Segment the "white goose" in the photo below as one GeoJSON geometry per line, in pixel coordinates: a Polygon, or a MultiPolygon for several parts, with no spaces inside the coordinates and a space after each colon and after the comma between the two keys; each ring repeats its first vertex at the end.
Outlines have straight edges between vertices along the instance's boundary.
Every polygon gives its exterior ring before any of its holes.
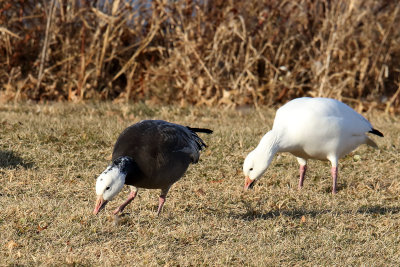
{"type": "Polygon", "coordinates": [[[243,170],[245,177],[245,189],[251,188],[256,180],[259,179],[269,166],[275,154],[279,152],[289,152],[297,157],[300,167],[299,189],[302,187],[307,167],[307,159],[329,160],[332,164],[331,173],[333,180],[332,194],[336,194],[337,188],[338,160],[362,144],[367,144],[377,149],[377,144],[366,135],[367,131],[382,137],[384,136],[381,132],[373,128],[369,121],[362,116],[347,105],[335,99],[323,98],[311,98],[305,97],[292,100],[280,108],[276,113],[272,130],[265,134],[256,148],[247,155],[243,165],[243,170]]]}

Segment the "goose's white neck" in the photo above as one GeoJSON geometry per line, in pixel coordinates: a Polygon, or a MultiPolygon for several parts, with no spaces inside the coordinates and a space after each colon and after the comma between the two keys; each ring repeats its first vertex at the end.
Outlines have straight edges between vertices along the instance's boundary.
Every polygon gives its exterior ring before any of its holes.
{"type": "Polygon", "coordinates": [[[257,146],[254,151],[262,162],[266,165],[265,168],[266,170],[272,161],[273,158],[280,148],[279,144],[279,140],[278,136],[275,131],[271,130],[266,134],[264,135],[257,146]]]}

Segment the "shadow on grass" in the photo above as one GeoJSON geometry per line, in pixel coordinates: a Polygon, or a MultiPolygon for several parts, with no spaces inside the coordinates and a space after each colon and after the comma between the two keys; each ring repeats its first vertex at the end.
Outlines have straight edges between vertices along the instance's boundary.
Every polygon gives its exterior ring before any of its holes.
{"type": "Polygon", "coordinates": [[[400,213],[400,207],[385,207],[378,205],[374,205],[376,206],[367,207],[363,207],[359,208],[357,212],[363,214],[386,215],[384,214],[395,214],[400,213]]]}
{"type": "Polygon", "coordinates": [[[29,169],[33,167],[33,162],[27,161],[23,159],[17,155],[12,151],[4,151],[0,150],[0,168],[11,168],[22,167],[25,169],[29,169]]]}
{"type": "MultiPolygon", "coordinates": [[[[293,219],[298,219],[303,216],[310,217],[315,217],[326,214],[331,213],[335,215],[349,214],[354,212],[352,211],[333,211],[329,209],[319,210],[292,209],[294,210],[278,210],[272,211],[265,213],[261,213],[253,210],[249,210],[244,214],[239,215],[243,220],[247,220],[249,221],[257,219],[271,219],[280,216],[284,216],[289,217],[293,219]]],[[[381,215],[392,214],[396,214],[400,213],[400,207],[386,207],[378,205],[368,207],[362,207],[357,210],[356,213],[361,214],[381,215]]]]}
{"type": "Polygon", "coordinates": [[[283,216],[289,217],[293,219],[300,218],[303,216],[314,217],[331,212],[331,210],[309,210],[295,209],[293,210],[278,210],[272,211],[265,213],[261,213],[253,210],[249,210],[244,214],[241,215],[242,218],[249,221],[257,219],[271,219],[276,217],[283,216]]]}

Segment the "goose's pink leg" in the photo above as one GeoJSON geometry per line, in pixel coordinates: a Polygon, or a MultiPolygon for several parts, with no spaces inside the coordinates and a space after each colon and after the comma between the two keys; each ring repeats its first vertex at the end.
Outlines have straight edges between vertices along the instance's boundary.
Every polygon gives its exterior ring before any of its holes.
{"type": "Polygon", "coordinates": [[[163,189],[162,188],[161,193],[159,197],[159,204],[157,212],[157,216],[159,216],[162,210],[164,203],[165,203],[167,194],[168,194],[169,188],[165,189],[163,189]]]}
{"type": "Polygon", "coordinates": [[[159,200],[159,206],[157,211],[157,215],[158,217],[161,212],[163,206],[166,200],[166,196],[164,195],[160,195],[159,200]]]}
{"type": "Polygon", "coordinates": [[[120,212],[122,212],[127,205],[134,200],[137,194],[137,190],[138,191],[136,187],[132,187],[131,190],[131,191],[126,201],[122,204],[116,209],[114,210],[113,214],[115,215],[120,212]]]}
{"type": "Polygon", "coordinates": [[[332,194],[336,194],[337,190],[337,179],[338,167],[336,166],[331,168],[331,173],[333,181],[332,194]]]}
{"type": "Polygon", "coordinates": [[[307,168],[307,165],[300,165],[300,169],[299,171],[300,175],[298,188],[301,189],[303,187],[303,183],[304,181],[307,168]]]}

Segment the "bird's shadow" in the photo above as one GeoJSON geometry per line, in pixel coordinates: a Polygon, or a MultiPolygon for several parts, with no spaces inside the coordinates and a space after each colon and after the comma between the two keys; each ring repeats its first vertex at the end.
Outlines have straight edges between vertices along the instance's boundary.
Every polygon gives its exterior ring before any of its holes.
{"type": "Polygon", "coordinates": [[[16,152],[5,150],[0,150],[0,168],[4,168],[13,169],[19,167],[21,167],[25,169],[29,169],[33,167],[34,166],[33,162],[26,160],[25,160],[15,153],[16,152]]]}
{"type": "MultiPolygon", "coordinates": [[[[293,219],[298,219],[304,216],[313,218],[325,214],[332,213],[336,215],[349,214],[354,213],[354,211],[347,210],[343,211],[334,211],[330,209],[312,210],[301,209],[283,210],[275,210],[265,213],[261,213],[254,210],[248,209],[246,213],[238,215],[234,215],[234,217],[238,217],[244,220],[249,221],[259,219],[263,219],[265,220],[274,218],[280,216],[284,216],[289,217],[293,219]]],[[[392,207],[386,207],[378,205],[367,207],[360,207],[355,213],[362,214],[382,215],[391,214],[396,214],[400,213],[400,206],[392,207]]]]}
{"type": "Polygon", "coordinates": [[[366,214],[380,215],[391,214],[396,214],[400,213],[400,207],[385,207],[378,205],[373,205],[375,206],[367,207],[362,207],[357,210],[357,213],[366,214]]]}

